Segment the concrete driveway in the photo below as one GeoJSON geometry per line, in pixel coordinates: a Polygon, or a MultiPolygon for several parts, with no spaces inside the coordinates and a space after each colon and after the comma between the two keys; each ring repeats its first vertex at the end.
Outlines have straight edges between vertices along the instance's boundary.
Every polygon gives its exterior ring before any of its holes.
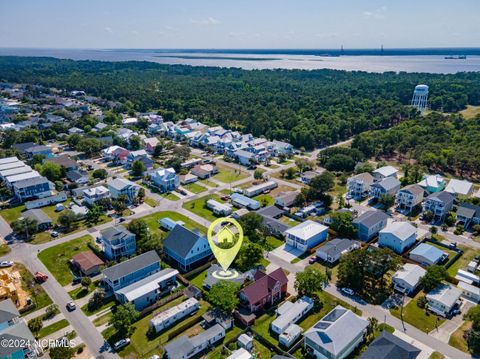
{"type": "Polygon", "coordinates": [[[461,309],[461,314],[456,315],[452,319],[448,319],[441,325],[436,329],[435,329],[428,334],[431,336],[448,343],[450,337],[452,333],[456,331],[463,323],[463,315],[468,312],[469,309],[475,305],[475,304],[469,301],[464,300],[462,305],[460,309],[461,309]]]}
{"type": "Polygon", "coordinates": [[[303,254],[303,252],[297,249],[292,247],[285,244],[284,244],[270,252],[270,254],[272,254],[283,259],[284,261],[291,262],[298,257],[303,254]]]}

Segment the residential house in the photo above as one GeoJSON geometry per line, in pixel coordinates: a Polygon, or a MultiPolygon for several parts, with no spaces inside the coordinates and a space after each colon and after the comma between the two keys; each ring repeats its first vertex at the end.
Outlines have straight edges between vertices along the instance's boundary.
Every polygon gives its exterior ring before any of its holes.
{"type": "Polygon", "coordinates": [[[85,131],[84,130],[77,127],[73,127],[68,129],[68,133],[71,135],[76,134],[84,134],[85,131]]]}
{"type": "Polygon", "coordinates": [[[133,203],[137,196],[140,189],[140,186],[135,183],[123,178],[118,178],[108,181],[107,184],[108,188],[112,198],[117,199],[125,195],[129,203],[133,203]]]}
{"type": "Polygon", "coordinates": [[[377,182],[373,183],[370,188],[370,192],[369,194],[372,198],[379,199],[385,195],[390,195],[395,196],[400,189],[400,181],[395,177],[387,177],[377,182]]]}
{"type": "Polygon", "coordinates": [[[424,190],[420,185],[412,184],[414,185],[409,185],[401,189],[397,192],[396,199],[396,205],[398,210],[402,210],[408,213],[412,212],[414,208],[422,203],[424,196],[424,190]]]}
{"type": "Polygon", "coordinates": [[[82,185],[88,183],[89,179],[88,172],[81,170],[71,170],[66,173],[66,177],[72,182],[76,184],[82,185]]]}
{"type": "Polygon", "coordinates": [[[43,177],[36,171],[30,171],[26,173],[25,173],[10,175],[5,177],[4,180],[5,184],[10,188],[12,188],[16,182],[20,182],[26,180],[31,180],[43,177]]]}
{"type": "Polygon", "coordinates": [[[239,349],[232,351],[231,355],[226,358],[228,359],[254,359],[254,358],[251,353],[247,350],[243,348],[239,348],[239,349]]]}
{"type": "Polygon", "coordinates": [[[187,173],[187,174],[179,176],[180,182],[180,184],[184,185],[198,181],[198,177],[190,173],[187,173]]]}
{"type": "Polygon", "coordinates": [[[35,145],[24,150],[24,152],[28,158],[33,158],[34,155],[42,155],[46,157],[47,158],[53,157],[53,155],[52,148],[48,146],[42,145],[35,145]]]}
{"type": "Polygon", "coordinates": [[[16,176],[29,173],[32,173],[33,171],[31,167],[27,165],[23,165],[22,167],[18,167],[9,169],[3,170],[0,171],[0,177],[1,179],[6,181],[13,176],[16,176]]]}
{"type": "Polygon", "coordinates": [[[388,219],[390,218],[385,212],[377,210],[374,210],[365,212],[356,218],[352,222],[357,230],[357,235],[359,239],[366,242],[370,240],[374,237],[378,235],[379,231],[386,227],[388,219]]]}
{"type": "Polygon", "coordinates": [[[459,289],[449,284],[443,284],[426,294],[427,304],[427,309],[443,317],[448,317],[454,308],[458,306],[458,303],[462,293],[459,289]]]}
{"type": "Polygon", "coordinates": [[[139,281],[155,273],[159,272],[161,268],[159,255],[153,250],[152,250],[107,268],[102,272],[103,276],[103,283],[105,288],[108,293],[112,293],[131,284],[139,281]]]}
{"type": "Polygon", "coordinates": [[[293,192],[285,192],[279,193],[279,194],[275,199],[275,203],[276,205],[284,208],[293,206],[295,204],[297,196],[298,196],[299,192],[295,192],[291,191],[293,192]]]}
{"type": "Polygon", "coordinates": [[[282,141],[274,140],[272,142],[274,149],[274,154],[277,155],[282,154],[287,156],[293,154],[294,150],[293,146],[290,144],[282,141]]]}
{"type": "Polygon", "coordinates": [[[286,237],[286,244],[301,251],[302,253],[316,246],[327,239],[328,233],[328,227],[325,226],[317,222],[311,220],[307,220],[285,231],[286,237]]]}
{"type": "Polygon", "coordinates": [[[409,253],[409,258],[414,261],[423,265],[426,266],[437,264],[442,262],[448,257],[448,253],[432,245],[425,243],[421,243],[409,253]]]}
{"type": "Polygon", "coordinates": [[[191,173],[201,179],[205,179],[210,177],[218,173],[218,169],[215,165],[211,164],[199,164],[201,165],[196,165],[192,168],[191,173]]]}
{"type": "Polygon", "coordinates": [[[137,124],[138,123],[138,119],[134,117],[127,117],[129,118],[124,118],[122,121],[122,125],[129,126],[133,126],[137,124]]]}
{"type": "Polygon", "coordinates": [[[287,348],[293,345],[293,344],[301,335],[303,331],[303,330],[300,326],[296,324],[292,324],[283,331],[279,336],[279,343],[287,348]]]}
{"type": "Polygon", "coordinates": [[[110,198],[110,192],[107,188],[102,185],[99,186],[90,188],[83,190],[84,199],[87,204],[91,206],[93,206],[97,201],[102,200],[100,199],[110,198]]]}
{"type": "Polygon", "coordinates": [[[170,231],[177,225],[179,225],[183,226],[185,223],[182,221],[175,221],[168,217],[165,217],[159,220],[160,227],[168,231],[170,231]]]}
{"type": "Polygon", "coordinates": [[[102,260],[91,251],[85,251],[78,253],[72,257],[71,262],[73,268],[85,276],[93,276],[100,273],[101,269],[104,264],[102,260]]]}
{"type": "Polygon", "coordinates": [[[472,225],[480,224],[480,206],[467,203],[461,203],[458,207],[456,215],[458,222],[464,225],[465,229],[472,225]]]}
{"type": "Polygon", "coordinates": [[[314,358],[325,359],[343,359],[353,352],[356,347],[362,342],[366,333],[369,322],[351,311],[339,305],[332,310],[311,328],[306,331],[304,335],[305,340],[304,345],[306,349],[314,358]]]}
{"type": "Polygon", "coordinates": [[[24,320],[20,318],[20,314],[14,304],[9,298],[0,302],[0,339],[3,343],[0,347],[0,358],[13,359],[22,358],[35,359],[41,355],[43,355],[38,344],[24,320]],[[7,341],[8,345],[3,342],[7,341]]]}
{"type": "Polygon", "coordinates": [[[313,308],[314,304],[313,300],[307,296],[303,296],[293,303],[289,301],[284,302],[283,304],[278,307],[276,311],[277,317],[271,322],[270,327],[272,331],[280,335],[289,327],[294,324],[302,318],[307,313],[313,308]]]}
{"type": "Polygon", "coordinates": [[[163,249],[165,254],[175,265],[179,269],[184,272],[189,271],[206,262],[213,255],[207,239],[197,231],[190,230],[181,225],[175,225],[163,242],[163,249]]]}
{"type": "Polygon", "coordinates": [[[379,232],[379,242],[378,242],[381,247],[386,247],[391,249],[397,253],[402,254],[406,250],[414,245],[416,241],[417,229],[413,225],[408,222],[392,222],[379,232]]]}
{"type": "Polygon", "coordinates": [[[145,148],[147,152],[152,153],[154,152],[156,146],[160,143],[159,139],[155,137],[150,137],[152,138],[147,138],[143,139],[143,141],[145,148]]]}
{"type": "Polygon", "coordinates": [[[418,348],[394,335],[385,330],[381,334],[372,341],[365,352],[361,355],[360,359],[415,359],[423,352],[418,348]]]}
{"type": "Polygon", "coordinates": [[[129,154],[128,150],[122,147],[114,145],[106,148],[102,150],[102,156],[103,156],[105,160],[112,161],[117,163],[121,163],[123,164],[127,162],[127,158],[129,154]]]}
{"type": "Polygon", "coordinates": [[[395,167],[391,166],[383,166],[373,171],[372,174],[376,182],[379,182],[385,179],[391,177],[396,179],[398,175],[398,171],[395,167]]]}
{"type": "Polygon", "coordinates": [[[180,183],[180,179],[175,172],[174,168],[157,168],[154,172],[150,174],[150,178],[154,186],[160,189],[161,192],[166,192],[174,190],[179,187],[180,183]]]}
{"type": "Polygon", "coordinates": [[[428,211],[432,213],[434,220],[443,220],[449,213],[452,210],[455,198],[451,193],[444,191],[439,192],[435,192],[431,194],[426,198],[424,202],[423,207],[424,212],[428,211]]]}
{"type": "Polygon", "coordinates": [[[240,303],[252,312],[255,312],[262,309],[266,306],[272,305],[277,302],[286,295],[288,279],[285,274],[282,268],[279,268],[269,274],[259,271],[256,272],[254,277],[255,281],[240,290],[240,303]]]}
{"type": "Polygon", "coordinates": [[[212,212],[218,216],[227,216],[231,214],[232,212],[232,207],[230,204],[226,203],[221,203],[213,199],[209,199],[206,203],[207,208],[208,208],[213,211],[212,212]]]}
{"type": "Polygon", "coordinates": [[[54,185],[46,178],[41,176],[33,178],[21,180],[14,183],[13,186],[13,191],[16,198],[22,202],[27,200],[47,197],[51,196],[54,185]]]}
{"type": "Polygon", "coordinates": [[[277,187],[278,187],[278,185],[276,181],[270,180],[250,187],[245,189],[244,188],[243,194],[248,197],[253,197],[263,193],[271,190],[277,187]]]}
{"type": "Polygon", "coordinates": [[[420,186],[426,191],[429,193],[439,192],[444,190],[446,186],[446,184],[445,179],[441,176],[437,174],[438,175],[425,175],[422,180],[417,184],[420,186]]]}
{"type": "Polygon", "coordinates": [[[214,326],[193,337],[188,337],[184,335],[177,339],[168,343],[164,347],[166,359],[188,359],[209,348],[225,337],[225,329],[219,324],[215,324],[214,326]]]}
{"type": "Polygon", "coordinates": [[[307,171],[303,172],[300,177],[301,182],[305,183],[306,184],[310,184],[311,180],[316,177],[320,175],[321,173],[325,171],[325,170],[321,169],[323,170],[307,171]]]}
{"type": "Polygon", "coordinates": [[[359,242],[344,238],[335,238],[318,248],[316,252],[316,257],[322,261],[328,263],[332,264],[338,262],[343,254],[347,253],[360,248],[360,244],[359,242]]]}
{"type": "Polygon", "coordinates": [[[79,168],[79,164],[77,162],[67,155],[61,155],[59,156],[53,157],[46,159],[46,162],[49,162],[54,163],[59,165],[63,168],[68,171],[71,170],[75,170],[79,168]]]}
{"type": "Polygon", "coordinates": [[[52,220],[43,210],[39,209],[31,209],[22,213],[21,215],[25,218],[31,219],[36,221],[38,231],[43,231],[47,230],[52,227],[53,223],[52,220]]]}
{"type": "Polygon", "coordinates": [[[361,173],[352,177],[348,178],[347,183],[347,187],[348,195],[352,198],[357,199],[361,199],[367,197],[369,193],[371,185],[374,183],[374,177],[369,173],[361,173]]]}
{"type": "Polygon", "coordinates": [[[394,274],[392,278],[394,289],[402,293],[409,295],[413,294],[417,288],[419,284],[422,277],[426,274],[426,270],[419,266],[411,263],[405,263],[403,267],[394,274]]]}
{"type": "Polygon", "coordinates": [[[451,179],[445,189],[445,191],[450,193],[456,196],[460,195],[461,196],[471,196],[473,193],[474,188],[472,183],[468,181],[465,180],[451,179]]]}
{"type": "Polygon", "coordinates": [[[230,197],[233,205],[236,207],[241,208],[247,208],[251,210],[256,210],[260,208],[261,207],[260,202],[257,201],[250,198],[239,193],[232,193],[230,197]]]}
{"type": "MultiPolygon", "coordinates": [[[[24,143],[20,143],[14,144],[13,143],[12,148],[17,151],[21,154],[25,156],[26,156],[26,150],[29,148],[36,146],[37,144],[33,142],[28,142],[24,143]]],[[[13,157],[8,157],[11,158],[13,157]]]]}
{"type": "Polygon", "coordinates": [[[241,164],[245,166],[250,166],[252,163],[257,161],[256,155],[254,153],[241,149],[240,149],[234,152],[234,158],[241,164]]]}
{"type": "Polygon", "coordinates": [[[127,257],[136,253],[136,236],[132,233],[122,226],[116,226],[114,227],[109,227],[105,229],[100,232],[101,235],[100,238],[102,242],[105,255],[109,260],[116,260],[122,257],[127,257]]]}
{"type": "Polygon", "coordinates": [[[199,309],[200,305],[198,300],[194,298],[190,298],[175,306],[169,308],[155,315],[150,321],[150,327],[155,329],[156,334],[157,333],[171,326],[199,309]]]}
{"type": "Polygon", "coordinates": [[[292,227],[287,224],[281,221],[280,219],[286,212],[282,209],[272,205],[273,206],[264,207],[257,211],[257,215],[258,214],[262,216],[262,224],[267,230],[267,231],[273,235],[280,236],[284,236],[286,230],[292,227]]]}
{"type": "Polygon", "coordinates": [[[166,268],[150,275],[127,286],[115,291],[115,297],[121,304],[132,303],[137,311],[140,311],[157,302],[160,298],[168,293],[177,286],[176,281],[176,275],[180,273],[176,269],[166,268]]]}
{"type": "Polygon", "coordinates": [[[457,286],[462,292],[462,296],[465,298],[478,304],[480,301],[480,288],[471,284],[461,281],[460,280],[457,286]]]}

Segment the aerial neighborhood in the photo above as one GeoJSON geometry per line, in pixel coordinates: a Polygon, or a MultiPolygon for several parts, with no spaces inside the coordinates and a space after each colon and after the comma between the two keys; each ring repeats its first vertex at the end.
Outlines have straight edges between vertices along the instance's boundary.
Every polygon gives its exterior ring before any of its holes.
{"type": "Polygon", "coordinates": [[[479,336],[480,271],[480,190],[474,179],[433,172],[419,165],[370,155],[342,169],[342,161],[354,152],[352,141],[309,151],[281,141],[191,118],[178,119],[161,110],[138,112],[118,101],[105,100],[82,89],[70,90],[5,82],[0,84],[0,194],[1,200],[0,337],[28,339],[11,348],[0,348],[0,358],[34,358],[55,353],[34,339],[75,340],[75,356],[87,353],[93,358],[101,346],[105,357],[146,358],[310,358],[333,359],[356,358],[440,358],[440,353],[468,355],[464,337],[479,336]],[[215,219],[231,216],[241,224],[245,238],[232,266],[239,275],[225,281],[214,274],[220,269],[207,239],[207,229],[215,219]]]}

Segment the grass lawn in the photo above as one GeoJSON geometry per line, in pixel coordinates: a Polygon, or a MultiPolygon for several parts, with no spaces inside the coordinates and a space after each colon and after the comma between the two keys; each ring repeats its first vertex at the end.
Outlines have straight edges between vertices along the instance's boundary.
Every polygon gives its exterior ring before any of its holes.
{"type": "Polygon", "coordinates": [[[88,308],[88,303],[87,303],[81,307],[81,310],[88,316],[95,314],[112,307],[116,304],[114,297],[111,298],[111,299],[106,302],[100,307],[91,311],[88,308]]]}
{"type": "Polygon", "coordinates": [[[301,223],[300,221],[293,219],[287,216],[281,216],[279,220],[283,223],[287,224],[287,225],[292,227],[297,225],[301,223]]]}
{"type": "MultiPolygon", "coordinates": [[[[55,210],[56,206],[57,205],[51,205],[49,206],[44,207],[40,208],[52,219],[54,225],[55,224],[56,224],[60,215],[66,210],[58,211],[55,210]]],[[[63,204],[66,209],[71,202],[71,200],[69,197],[65,202],[61,203],[63,204]]]]}
{"type": "MultiPolygon", "coordinates": [[[[444,322],[445,322],[445,319],[418,307],[417,302],[420,297],[424,295],[424,292],[420,292],[403,308],[403,315],[404,321],[427,333],[428,333],[444,322]]],[[[400,307],[389,310],[391,314],[400,319],[400,307]]]]}
{"type": "Polygon", "coordinates": [[[196,183],[190,183],[182,186],[186,189],[186,190],[195,194],[207,191],[207,188],[196,183]]]}
{"type": "Polygon", "coordinates": [[[203,287],[203,281],[206,277],[207,276],[208,268],[198,273],[193,277],[192,277],[189,279],[190,283],[196,286],[197,288],[202,289],[203,287]]]}
{"type": "Polygon", "coordinates": [[[10,224],[23,215],[21,214],[25,209],[25,205],[21,205],[11,208],[4,209],[0,211],[0,214],[5,220],[7,222],[10,224]]]}
{"type": "Polygon", "coordinates": [[[69,322],[65,319],[63,319],[59,321],[47,326],[42,328],[39,332],[37,338],[42,338],[52,334],[68,326],[69,322]]]}
{"type": "Polygon", "coordinates": [[[457,330],[451,334],[448,344],[460,350],[468,353],[469,352],[467,343],[463,336],[466,331],[470,329],[472,324],[470,321],[465,321],[457,330]]]}
{"type": "Polygon", "coordinates": [[[232,168],[227,166],[217,164],[219,171],[216,175],[213,176],[215,179],[224,183],[231,183],[248,177],[250,175],[249,174],[236,168],[232,168]]]}
{"type": "MultiPolygon", "coordinates": [[[[131,344],[126,347],[118,354],[123,357],[130,355],[136,355],[141,358],[147,358],[162,351],[162,346],[166,344],[168,339],[169,334],[179,327],[190,321],[193,323],[197,318],[202,316],[211,306],[205,301],[200,301],[200,309],[192,316],[188,316],[175,324],[152,339],[147,337],[147,332],[149,328],[149,323],[152,317],[157,313],[182,302],[186,298],[182,297],[173,301],[158,309],[151,314],[137,321],[133,326],[134,327],[133,334],[130,336],[131,344]]],[[[114,328],[110,327],[101,334],[110,342],[117,339],[114,328]]]]}
{"type": "Polygon", "coordinates": [[[93,324],[96,326],[101,326],[108,323],[111,320],[112,316],[112,312],[109,312],[105,314],[101,316],[100,316],[94,320],[93,319],[93,324]]]}
{"type": "Polygon", "coordinates": [[[338,274],[338,265],[337,265],[332,268],[333,267],[328,267],[318,262],[316,262],[310,266],[318,269],[323,273],[325,274],[327,269],[327,268],[331,270],[332,276],[330,282],[331,283],[336,283],[338,274]]]}
{"type": "Polygon", "coordinates": [[[147,204],[152,207],[156,207],[158,204],[156,200],[150,197],[146,197],[144,201],[147,204]]]}
{"type": "Polygon", "coordinates": [[[164,193],[160,195],[162,197],[171,201],[178,201],[180,198],[174,194],[170,192],[166,192],[168,193],[164,193]]]}
{"type": "Polygon", "coordinates": [[[476,115],[480,114],[480,106],[475,106],[467,105],[467,108],[459,112],[461,114],[462,114],[465,119],[471,119],[475,117],[476,115]]]}
{"type": "Polygon", "coordinates": [[[46,249],[39,253],[38,257],[62,286],[69,284],[73,280],[74,276],[70,269],[69,261],[73,255],[83,251],[89,250],[88,245],[89,242],[93,242],[93,238],[89,235],[87,235],[46,249]]]}
{"type": "Polygon", "coordinates": [[[435,351],[435,352],[432,353],[429,359],[443,359],[445,358],[443,354],[440,353],[435,351]]]}
{"type": "Polygon", "coordinates": [[[86,289],[82,286],[79,287],[69,292],[68,292],[72,299],[74,299],[74,300],[82,298],[86,296],[95,290],[99,282],[100,281],[95,281],[97,282],[92,282],[90,286],[89,285],[88,290],[84,290],[86,289]]]}
{"type": "Polygon", "coordinates": [[[267,244],[273,248],[277,248],[284,244],[285,242],[275,237],[271,236],[267,236],[266,239],[267,244]]]}
{"type": "Polygon", "coordinates": [[[6,244],[1,244],[0,247],[0,257],[7,254],[11,251],[10,247],[6,244]]]}
{"type": "Polygon", "coordinates": [[[23,264],[15,263],[14,268],[16,270],[20,273],[20,275],[22,282],[22,287],[29,295],[32,300],[36,305],[27,311],[22,313],[22,317],[37,310],[45,307],[53,303],[51,299],[40,284],[36,283],[33,274],[29,272],[23,264]]]}
{"type": "Polygon", "coordinates": [[[275,333],[270,330],[270,325],[272,321],[276,318],[276,314],[272,311],[264,314],[255,320],[255,324],[253,325],[253,329],[269,342],[277,346],[278,344],[278,337],[275,333]]]}
{"type": "Polygon", "coordinates": [[[210,194],[184,203],[182,207],[210,221],[213,221],[219,217],[215,216],[211,210],[206,207],[206,200],[213,199],[221,203],[225,203],[218,195],[214,194],[210,194]]]}
{"type": "Polygon", "coordinates": [[[264,257],[260,260],[259,264],[263,265],[266,268],[270,263],[270,261],[269,261],[265,258],[264,257]]]}
{"type": "Polygon", "coordinates": [[[273,205],[275,202],[275,201],[270,195],[266,194],[263,194],[253,197],[253,199],[258,201],[263,206],[261,207],[265,207],[273,205]]]}
{"type": "Polygon", "coordinates": [[[447,270],[447,272],[450,277],[454,277],[457,273],[458,269],[465,268],[467,267],[469,262],[477,255],[477,251],[469,247],[459,245],[458,248],[464,251],[463,255],[454,262],[447,270]]]}
{"type": "Polygon", "coordinates": [[[152,232],[158,234],[164,234],[165,232],[160,227],[159,220],[168,217],[175,221],[183,221],[186,227],[192,229],[198,228],[204,233],[206,233],[206,229],[202,226],[195,222],[191,219],[184,216],[176,212],[170,211],[165,211],[163,212],[159,212],[140,218],[147,223],[147,225],[152,232]]]}
{"type": "Polygon", "coordinates": [[[204,180],[199,180],[198,182],[210,187],[215,188],[219,186],[217,184],[213,182],[208,180],[209,179],[202,179],[204,180]]]}

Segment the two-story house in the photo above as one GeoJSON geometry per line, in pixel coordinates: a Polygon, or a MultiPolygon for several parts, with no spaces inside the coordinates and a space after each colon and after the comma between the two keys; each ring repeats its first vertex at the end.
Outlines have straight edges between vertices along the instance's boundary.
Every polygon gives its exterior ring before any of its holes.
{"type": "Polygon", "coordinates": [[[373,171],[372,174],[376,182],[379,182],[385,179],[391,177],[396,179],[398,175],[398,171],[395,167],[391,166],[383,166],[373,171]]]}
{"type": "Polygon", "coordinates": [[[462,223],[466,229],[471,225],[480,224],[480,206],[467,203],[461,203],[458,208],[456,214],[457,220],[461,225],[462,223]]]}
{"type": "Polygon", "coordinates": [[[444,190],[446,186],[446,182],[444,178],[437,174],[435,175],[425,175],[421,181],[417,184],[420,186],[427,192],[430,193],[439,192],[444,190]]]}
{"type": "Polygon", "coordinates": [[[101,185],[99,186],[90,188],[83,190],[84,199],[87,204],[91,206],[92,206],[98,201],[102,199],[109,198],[110,198],[110,191],[105,187],[101,185]]]}
{"type": "Polygon", "coordinates": [[[160,258],[156,252],[152,250],[110,267],[106,268],[102,273],[103,277],[102,281],[104,287],[109,294],[111,294],[119,290],[143,279],[161,270],[160,258]]]}
{"type": "Polygon", "coordinates": [[[443,220],[448,214],[452,210],[455,198],[451,193],[444,191],[439,192],[435,192],[431,194],[426,198],[424,202],[423,207],[424,212],[428,211],[432,213],[434,220],[443,220]]]}
{"type": "Polygon", "coordinates": [[[123,178],[117,178],[111,180],[107,183],[108,189],[113,199],[117,199],[122,196],[126,196],[128,203],[133,203],[138,194],[140,187],[139,185],[123,178]]]}
{"type": "Polygon", "coordinates": [[[135,235],[122,226],[116,226],[107,228],[101,231],[101,236],[100,238],[103,245],[103,250],[106,257],[110,260],[116,260],[122,257],[126,257],[135,254],[136,250],[136,239],[135,235]]]}
{"type": "Polygon", "coordinates": [[[416,241],[417,229],[413,225],[408,222],[392,222],[379,232],[379,242],[378,242],[381,247],[386,247],[391,249],[397,253],[402,254],[406,250],[414,245],[416,241]]]}
{"type": "Polygon", "coordinates": [[[166,192],[174,190],[180,185],[180,179],[175,172],[174,168],[166,168],[168,169],[161,168],[157,168],[154,172],[150,174],[150,178],[154,186],[160,189],[161,192],[166,192]]]}
{"type": "Polygon", "coordinates": [[[357,199],[361,199],[367,197],[369,193],[371,185],[374,183],[374,177],[369,173],[361,173],[352,177],[348,178],[347,183],[347,187],[348,195],[352,198],[357,199]]]}
{"type": "Polygon", "coordinates": [[[422,203],[424,196],[424,190],[420,185],[412,184],[414,185],[409,185],[401,189],[397,192],[396,199],[396,204],[397,210],[405,211],[406,213],[410,213],[414,208],[422,203]]]}
{"type": "Polygon", "coordinates": [[[189,271],[208,261],[212,257],[212,252],[207,239],[197,231],[190,230],[181,225],[177,224],[173,228],[163,242],[164,253],[175,265],[179,269],[184,272],[189,271]]]}
{"type": "Polygon", "coordinates": [[[384,195],[390,195],[395,196],[399,190],[401,185],[399,180],[395,177],[386,177],[386,178],[372,184],[370,188],[370,192],[369,194],[372,198],[379,199],[384,195]]]}
{"type": "Polygon", "coordinates": [[[52,194],[52,190],[54,189],[54,185],[46,178],[41,176],[41,177],[32,178],[18,181],[13,184],[12,188],[15,196],[19,201],[23,202],[30,199],[34,199],[48,197],[52,194]]]}
{"type": "Polygon", "coordinates": [[[386,227],[389,216],[383,211],[374,210],[372,211],[368,211],[359,216],[352,221],[353,225],[356,227],[358,239],[364,241],[368,241],[377,235],[379,231],[386,227]]]}
{"type": "Polygon", "coordinates": [[[426,294],[427,303],[426,308],[431,311],[439,315],[444,317],[448,317],[455,306],[457,306],[462,293],[459,289],[450,284],[443,284],[426,294]]]}
{"type": "Polygon", "coordinates": [[[295,248],[299,250],[303,253],[312,248],[316,246],[327,239],[328,233],[328,227],[325,226],[317,222],[311,220],[307,220],[285,231],[286,239],[286,245],[295,248]]]}

